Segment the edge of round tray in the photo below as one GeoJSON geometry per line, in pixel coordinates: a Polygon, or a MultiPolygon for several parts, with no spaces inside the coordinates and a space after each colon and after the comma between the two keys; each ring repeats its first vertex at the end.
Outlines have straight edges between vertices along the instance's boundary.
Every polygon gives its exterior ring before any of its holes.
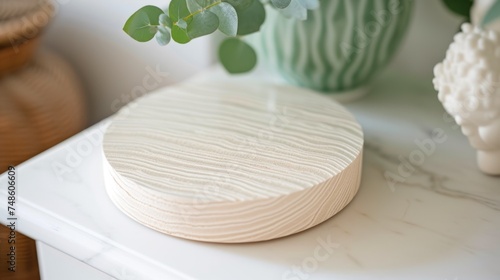
{"type": "MultiPolygon", "coordinates": [[[[282,237],[303,231],[325,221],[343,209],[353,198],[357,192],[361,179],[363,134],[360,126],[349,112],[337,103],[326,97],[308,90],[286,86],[238,84],[226,84],[222,86],[212,83],[193,86],[186,84],[163,89],[144,97],[122,109],[112,121],[103,138],[103,165],[106,190],[113,203],[129,217],[150,228],[170,235],[193,240],[224,243],[239,243],[269,240],[282,237]],[[324,117],[326,121],[338,120],[340,129],[331,135],[325,134],[321,141],[338,135],[338,139],[330,143],[348,143],[337,152],[326,150],[336,158],[325,168],[317,153],[310,152],[311,158],[304,158],[311,170],[304,169],[304,174],[290,174],[290,178],[304,178],[304,186],[300,188],[273,189],[268,194],[260,195],[244,194],[226,198],[218,186],[208,185],[201,189],[187,189],[192,185],[188,184],[181,191],[189,193],[175,193],[178,187],[169,185],[170,181],[167,176],[157,184],[150,181],[161,177],[149,178],[156,170],[148,170],[163,167],[156,164],[165,158],[156,159],[154,153],[161,154],[160,147],[147,153],[151,158],[144,159],[141,151],[149,147],[137,147],[139,129],[134,128],[139,124],[143,124],[150,117],[149,122],[154,122],[156,117],[137,113],[141,107],[166,105],[155,99],[181,98],[180,105],[191,92],[199,91],[206,96],[224,91],[234,91],[239,88],[243,91],[272,88],[274,101],[287,100],[286,94],[290,94],[291,98],[313,99],[319,110],[336,109],[331,119],[324,117]],[[180,91],[187,94],[173,96],[180,91]],[[307,175],[309,171],[320,175],[307,175]],[[126,131],[130,123],[129,137],[126,131]],[[131,121],[128,117],[140,122],[131,121]],[[138,153],[131,158],[130,154],[138,153]],[[315,180],[309,178],[323,179],[315,180]]],[[[275,168],[285,168],[285,173],[276,172],[284,181],[289,180],[283,175],[300,165],[287,168],[286,163],[293,156],[286,154],[275,168]]],[[[259,172],[264,172],[262,168],[270,168],[266,161],[255,158],[251,161],[255,173],[249,174],[259,176],[259,172]]],[[[226,94],[212,99],[223,103],[229,99],[237,106],[247,106],[226,94]]],[[[199,165],[200,174],[213,167],[210,160],[199,162],[192,158],[199,165]]],[[[241,96],[234,92],[235,97],[252,99],[251,93],[241,96]]],[[[175,141],[167,137],[163,141],[175,146],[175,141]]],[[[199,153],[201,158],[204,151],[193,147],[193,153],[199,153]]],[[[226,171],[214,167],[214,171],[223,173],[226,171]]],[[[231,192],[231,186],[221,189],[231,192]]],[[[193,177],[199,176],[194,168],[193,177]]],[[[316,114],[315,118],[323,118],[321,114],[316,114]]],[[[171,107],[158,110],[170,111],[171,107]]],[[[149,131],[147,135],[157,135],[149,131]]],[[[226,175],[234,179],[234,174],[226,175]]],[[[303,112],[305,117],[310,112],[303,112]]],[[[275,156],[271,151],[269,157],[275,156]]],[[[242,166],[245,159],[241,158],[242,166]]],[[[301,152],[300,147],[296,152],[301,152]]]]}

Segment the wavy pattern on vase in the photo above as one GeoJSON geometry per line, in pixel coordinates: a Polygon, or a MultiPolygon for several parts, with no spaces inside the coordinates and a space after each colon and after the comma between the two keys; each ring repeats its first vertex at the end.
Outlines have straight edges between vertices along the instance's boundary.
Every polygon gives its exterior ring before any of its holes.
{"type": "Polygon", "coordinates": [[[253,38],[255,43],[266,61],[292,83],[321,91],[343,91],[353,89],[365,84],[390,60],[401,40],[409,22],[412,1],[400,0],[323,0],[318,10],[309,11],[308,20],[300,21],[285,18],[272,9],[268,9],[268,15],[259,38],[253,38]]]}

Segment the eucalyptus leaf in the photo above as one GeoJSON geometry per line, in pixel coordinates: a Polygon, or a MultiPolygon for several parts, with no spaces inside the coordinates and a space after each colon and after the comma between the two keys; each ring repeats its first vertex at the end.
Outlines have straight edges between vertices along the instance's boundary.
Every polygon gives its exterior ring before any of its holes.
{"type": "Polygon", "coordinates": [[[237,35],[238,25],[238,16],[236,11],[234,7],[227,3],[224,2],[210,8],[210,11],[214,13],[218,17],[219,21],[219,30],[228,36],[232,36],[233,37],[237,35]]]}
{"type": "Polygon", "coordinates": [[[215,14],[210,11],[205,10],[205,11],[198,13],[193,16],[193,20],[191,22],[187,27],[188,36],[192,39],[206,35],[210,34],[216,31],[219,26],[219,19],[215,14]]]}
{"type": "Polygon", "coordinates": [[[275,7],[279,9],[283,9],[290,5],[291,1],[292,0],[271,0],[271,2],[275,7]]]}
{"type": "Polygon", "coordinates": [[[171,30],[172,39],[176,42],[181,44],[185,44],[189,42],[191,40],[187,33],[187,29],[183,29],[176,25],[174,25],[171,30]]]}
{"type": "Polygon", "coordinates": [[[253,2],[253,0],[221,0],[230,4],[234,7],[236,8],[237,7],[241,9],[245,9],[249,7],[253,2]]]}
{"type": "Polygon", "coordinates": [[[207,7],[214,4],[215,3],[221,1],[219,0],[194,0],[202,7],[207,7]]]}
{"type": "Polygon", "coordinates": [[[182,19],[179,19],[177,23],[177,27],[178,26],[182,29],[187,29],[188,23],[182,19]]]}
{"type": "Polygon", "coordinates": [[[306,20],[307,18],[307,10],[319,8],[319,1],[317,0],[292,0],[290,4],[290,5],[283,9],[279,10],[284,16],[301,20],[306,20]]]}
{"type": "Polygon", "coordinates": [[[500,1],[498,0],[491,6],[491,7],[485,15],[482,21],[482,26],[484,26],[500,18],[500,1]]]}
{"type": "Polygon", "coordinates": [[[219,59],[227,71],[232,74],[241,73],[247,72],[254,68],[257,62],[257,58],[256,53],[252,48],[252,47],[238,38],[231,37],[224,40],[219,48],[219,59]]]}
{"type": "Polygon", "coordinates": [[[123,29],[127,34],[137,41],[142,42],[146,42],[151,40],[155,35],[157,31],[156,25],[157,27],[159,24],[159,18],[163,11],[159,8],[155,6],[145,6],[140,9],[133,14],[127,21],[124,26],[123,29]]]}
{"type": "Polygon", "coordinates": [[[265,20],[265,16],[266,14],[265,9],[262,3],[258,0],[252,0],[251,5],[241,5],[234,7],[237,13],[238,21],[238,26],[237,35],[245,35],[253,33],[259,31],[261,27],[265,20]]]}
{"type": "Polygon", "coordinates": [[[158,29],[158,31],[155,37],[159,45],[163,46],[167,45],[170,41],[171,39],[171,35],[167,28],[166,28],[163,26],[159,26],[158,29]]]}
{"type": "Polygon", "coordinates": [[[186,0],[187,7],[191,14],[202,9],[202,4],[201,6],[198,2],[198,0],[186,0]]]}
{"type": "Polygon", "coordinates": [[[172,40],[181,44],[189,43],[192,39],[207,35],[214,32],[218,29],[230,38],[225,39],[219,47],[219,58],[223,66],[231,73],[241,73],[249,71],[254,68],[257,62],[257,54],[250,45],[240,39],[240,36],[258,32],[266,19],[266,11],[263,4],[270,4],[288,16],[303,19],[307,18],[307,10],[317,8],[320,0],[171,0],[168,8],[164,13],[160,8],[153,6],[145,6],[132,15],[125,24],[123,30],[137,41],[145,42],[151,40],[154,36],[160,45],[166,45],[172,40]]]}
{"type": "MultiPolygon", "coordinates": [[[[169,15],[173,23],[179,22],[179,18],[180,19],[186,18],[191,14],[187,6],[186,0],[173,0],[170,2],[169,9],[169,15]]],[[[189,23],[189,20],[187,20],[187,23],[189,23]]]]}
{"type": "Polygon", "coordinates": [[[170,18],[167,14],[161,14],[159,18],[159,22],[160,24],[169,28],[173,27],[172,26],[172,22],[170,18]]]}

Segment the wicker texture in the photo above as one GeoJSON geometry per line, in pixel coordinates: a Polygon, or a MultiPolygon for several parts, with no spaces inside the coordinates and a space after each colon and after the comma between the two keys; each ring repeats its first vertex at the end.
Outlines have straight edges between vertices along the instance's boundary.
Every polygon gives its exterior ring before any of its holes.
{"type": "Polygon", "coordinates": [[[44,3],[43,1],[25,0],[0,0],[0,20],[4,20],[19,17],[25,15],[30,12],[37,9],[40,5],[44,3]]]}
{"type": "MultiPolygon", "coordinates": [[[[0,173],[4,172],[8,165],[15,165],[33,156],[81,130],[85,123],[84,103],[82,101],[82,91],[73,71],[65,62],[55,55],[48,53],[41,54],[32,59],[39,45],[40,35],[54,15],[55,10],[50,0],[0,0],[0,173]]],[[[17,232],[16,245],[16,273],[9,272],[6,268],[8,247],[7,238],[10,231],[7,227],[0,225],[0,264],[0,280],[40,280],[35,241],[17,232]]]]}
{"type": "MultiPolygon", "coordinates": [[[[0,77],[0,173],[5,171],[9,165],[16,165],[52,146],[83,129],[86,123],[86,116],[82,90],[74,72],[66,62],[54,54],[48,53],[41,53],[24,68],[12,74],[0,77]]],[[[0,280],[34,280],[39,279],[39,272],[35,245],[35,241],[17,232],[16,248],[17,266],[17,273],[12,273],[5,269],[0,269],[0,280]]],[[[0,252],[6,252],[8,229],[0,225],[0,252]]],[[[6,255],[2,254],[0,258],[1,268],[5,268],[6,255]]]]}
{"type": "Polygon", "coordinates": [[[55,12],[54,5],[48,0],[0,0],[0,77],[6,74],[17,70],[25,66],[32,58],[39,44],[40,35],[44,29],[50,22],[55,12]]]}
{"type": "Polygon", "coordinates": [[[39,45],[40,38],[38,37],[25,42],[18,46],[12,47],[8,47],[0,48],[0,77],[20,69],[30,62],[34,53],[39,45]]]}
{"type": "Polygon", "coordinates": [[[47,52],[38,55],[30,65],[12,75],[6,76],[0,79],[0,136],[0,170],[5,170],[9,164],[17,164],[33,156],[54,145],[84,128],[86,121],[86,117],[82,90],[74,73],[70,66],[56,55],[47,52]]]}
{"type": "MultiPolygon", "coordinates": [[[[51,21],[55,13],[54,5],[49,0],[43,0],[39,1],[33,0],[31,1],[37,3],[34,10],[30,10],[26,13],[17,17],[2,18],[0,13],[0,47],[11,46],[9,47],[14,47],[38,36],[51,21]]],[[[4,0],[0,0],[0,8],[3,4],[4,0]]],[[[0,12],[1,13],[7,13],[5,12],[0,12]]]]}

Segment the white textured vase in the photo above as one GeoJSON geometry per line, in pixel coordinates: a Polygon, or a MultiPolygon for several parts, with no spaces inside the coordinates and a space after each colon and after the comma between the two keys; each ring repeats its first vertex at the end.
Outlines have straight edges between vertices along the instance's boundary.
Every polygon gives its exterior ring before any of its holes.
{"type": "Polygon", "coordinates": [[[463,133],[468,137],[471,145],[478,150],[478,166],[485,173],[493,175],[500,175],[500,32],[489,29],[481,29],[470,24],[463,24],[461,32],[456,35],[447,52],[445,60],[434,68],[435,77],[434,82],[435,89],[439,92],[438,97],[449,114],[453,116],[462,129],[463,133]]]}

